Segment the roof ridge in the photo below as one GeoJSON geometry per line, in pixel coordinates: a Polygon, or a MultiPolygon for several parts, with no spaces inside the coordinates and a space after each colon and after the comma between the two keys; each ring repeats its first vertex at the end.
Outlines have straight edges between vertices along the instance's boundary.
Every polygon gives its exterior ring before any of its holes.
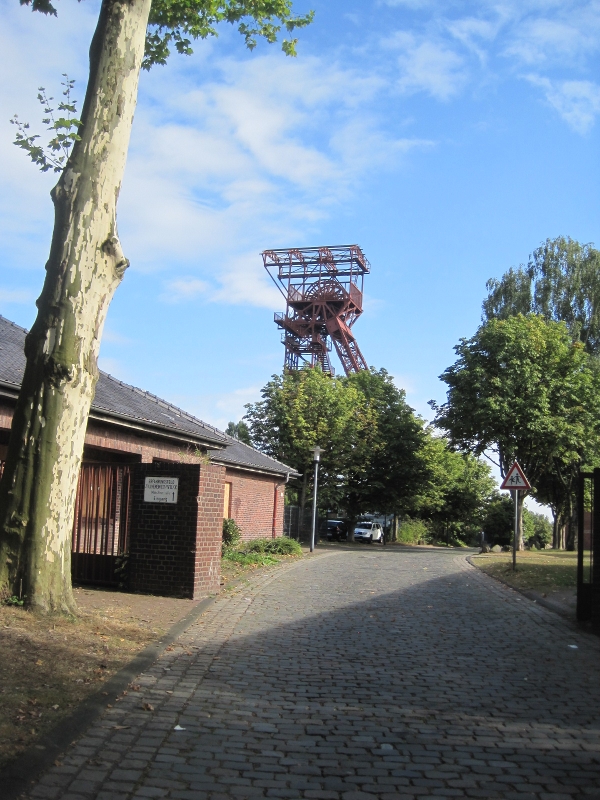
{"type": "MultiPolygon", "coordinates": [[[[223,435],[233,443],[241,445],[247,448],[252,450],[257,453],[284,467],[288,470],[291,468],[286,464],[261,451],[257,448],[242,441],[226,433],[223,435]]],[[[218,458],[221,451],[218,452],[213,455],[218,458]]]]}
{"type": "Polygon", "coordinates": [[[2,315],[0,315],[0,320],[7,323],[11,326],[27,334],[29,333],[29,330],[18,325],[12,321],[2,315]]]}
{"type": "Polygon", "coordinates": [[[145,397],[151,398],[161,406],[175,412],[182,417],[200,425],[225,437],[227,435],[214,426],[211,425],[169,402],[148,391],[127,383],[116,378],[107,372],[100,370],[100,374],[123,387],[131,390],[145,397]]]}

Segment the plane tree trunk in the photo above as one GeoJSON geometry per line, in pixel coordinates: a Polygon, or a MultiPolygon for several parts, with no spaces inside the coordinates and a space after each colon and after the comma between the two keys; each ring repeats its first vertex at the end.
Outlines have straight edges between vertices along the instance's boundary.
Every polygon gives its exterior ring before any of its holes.
{"type": "Polygon", "coordinates": [[[5,595],[24,593],[29,606],[46,611],[66,611],[74,609],[70,574],[71,542],[75,497],[89,410],[98,376],[97,357],[108,306],[128,264],[117,236],[116,205],[126,161],[151,0],[104,0],[90,50],[90,75],[82,113],[81,141],[76,142],[67,164],[51,194],[55,210],[55,223],[43,290],[37,302],[38,316],[25,342],[26,369],[13,420],[6,465],[0,488],[0,592],[5,595]]]}

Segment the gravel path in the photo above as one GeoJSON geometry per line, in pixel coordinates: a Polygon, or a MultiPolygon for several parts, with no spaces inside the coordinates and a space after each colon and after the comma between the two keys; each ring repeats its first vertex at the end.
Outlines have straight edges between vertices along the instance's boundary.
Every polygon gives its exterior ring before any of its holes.
{"type": "Polygon", "coordinates": [[[330,552],[285,567],[219,599],[139,680],[134,688],[111,707],[32,790],[29,797],[68,800],[130,800],[136,798],[211,800],[264,797],[325,800],[410,800],[414,798],[511,798],[555,800],[577,797],[600,798],[600,641],[476,571],[455,551],[365,547],[330,552]]]}

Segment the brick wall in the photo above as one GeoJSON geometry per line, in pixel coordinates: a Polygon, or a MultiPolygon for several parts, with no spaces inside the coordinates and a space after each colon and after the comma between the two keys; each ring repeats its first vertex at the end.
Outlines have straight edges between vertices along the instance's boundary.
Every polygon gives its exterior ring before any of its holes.
{"type": "Polygon", "coordinates": [[[223,481],[224,468],[215,465],[163,464],[137,464],[133,468],[130,548],[130,588],[135,591],[162,595],[195,598],[219,590],[222,531],[223,481]],[[144,486],[146,476],[179,478],[178,501],[174,504],[144,502],[144,486]]]}
{"type": "Polygon", "coordinates": [[[272,477],[248,473],[227,467],[224,480],[231,483],[231,515],[242,531],[242,539],[247,540],[257,538],[272,538],[275,488],[278,494],[276,514],[275,529],[276,536],[282,536],[283,530],[284,491],[283,479],[279,477],[272,477]]]}

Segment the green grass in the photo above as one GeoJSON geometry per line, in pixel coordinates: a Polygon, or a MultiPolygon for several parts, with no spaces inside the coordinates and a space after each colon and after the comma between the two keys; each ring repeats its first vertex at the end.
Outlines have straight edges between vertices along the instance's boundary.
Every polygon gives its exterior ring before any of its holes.
{"type": "Polygon", "coordinates": [[[576,586],[577,553],[573,552],[543,550],[545,551],[525,551],[517,553],[517,569],[514,573],[512,569],[512,553],[478,555],[472,558],[473,563],[480,569],[493,577],[501,579],[514,588],[548,592],[556,589],[571,588],[576,586]]]}
{"type": "Polygon", "coordinates": [[[271,555],[257,552],[246,553],[241,551],[231,550],[227,550],[223,555],[223,560],[232,562],[244,566],[267,566],[279,563],[278,560],[271,555]]]}
{"type": "Polygon", "coordinates": [[[284,537],[279,537],[275,539],[256,539],[242,543],[236,547],[225,547],[223,554],[223,560],[245,567],[256,566],[269,566],[279,563],[279,559],[274,556],[297,556],[302,555],[302,549],[297,541],[284,537]]]}

